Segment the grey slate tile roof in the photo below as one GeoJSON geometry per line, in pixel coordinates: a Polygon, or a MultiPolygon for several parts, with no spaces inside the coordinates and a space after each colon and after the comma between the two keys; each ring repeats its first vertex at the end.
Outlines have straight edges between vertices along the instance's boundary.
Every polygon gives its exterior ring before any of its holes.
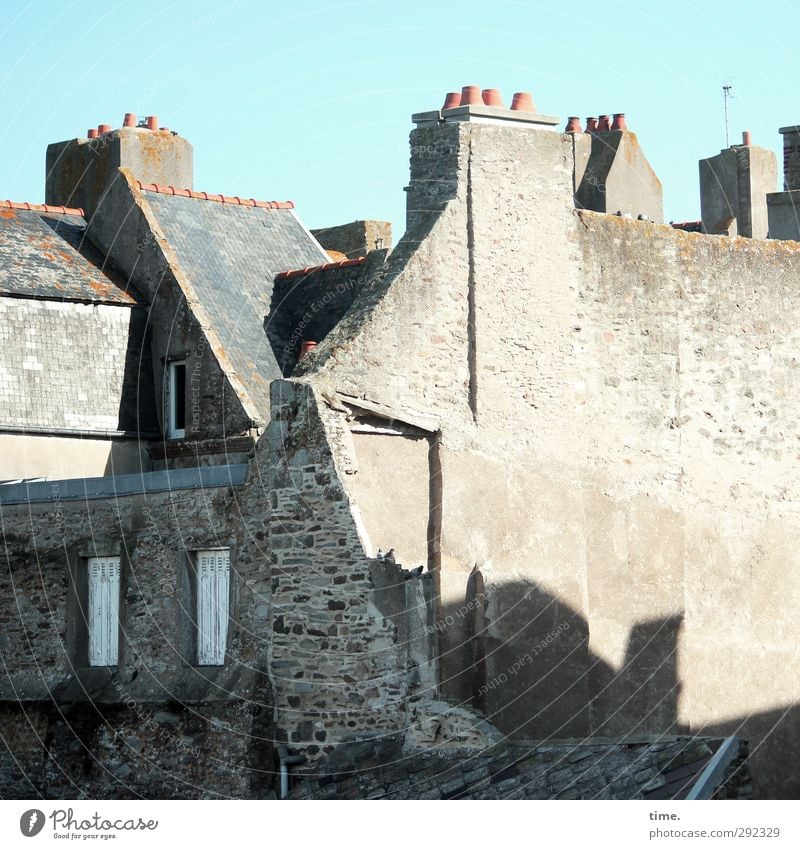
{"type": "Polygon", "coordinates": [[[327,255],[289,209],[264,209],[146,191],[146,199],[179,264],[207,313],[236,372],[257,408],[266,415],[269,405],[269,381],[283,376],[265,332],[265,317],[269,314],[274,277],[277,273],[329,261],[327,255]]]}
{"type": "Polygon", "coordinates": [[[7,295],[60,300],[76,300],[97,303],[132,305],[138,302],[136,296],[113,269],[105,266],[103,257],[84,237],[86,225],[84,219],[76,215],[53,214],[30,210],[3,208],[0,212],[0,294],[7,295]]]}
{"type": "MultiPolygon", "coordinates": [[[[403,748],[403,735],[393,734],[340,744],[322,763],[297,768],[293,773],[294,786],[289,798],[307,799],[683,799],[721,741],[711,738],[686,737],[650,743],[562,743],[528,744],[505,742],[483,750],[433,749],[408,753],[403,748]]],[[[714,798],[749,798],[752,792],[745,741],[739,741],[739,755],[720,782],[714,798]]]]}

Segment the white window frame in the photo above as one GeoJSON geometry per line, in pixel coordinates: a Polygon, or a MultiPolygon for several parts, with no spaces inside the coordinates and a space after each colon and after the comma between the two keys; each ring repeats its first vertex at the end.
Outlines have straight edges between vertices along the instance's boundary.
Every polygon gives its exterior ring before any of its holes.
{"type": "Polygon", "coordinates": [[[87,557],[88,583],[87,603],[88,613],[88,665],[106,667],[118,665],[119,647],[120,562],[120,556],[87,557]]]}
{"type": "Polygon", "coordinates": [[[185,438],[186,432],[185,428],[186,414],[186,383],[187,365],[186,360],[171,360],[168,365],[167,386],[167,409],[168,425],[167,430],[169,438],[185,438]],[[177,382],[175,375],[177,366],[184,367],[184,427],[179,429],[176,425],[177,421],[177,407],[178,399],[175,389],[177,382]]]}
{"type": "Polygon", "coordinates": [[[223,666],[225,659],[229,618],[230,586],[230,548],[215,548],[195,551],[196,591],[197,602],[196,609],[197,666],[223,666]]]}

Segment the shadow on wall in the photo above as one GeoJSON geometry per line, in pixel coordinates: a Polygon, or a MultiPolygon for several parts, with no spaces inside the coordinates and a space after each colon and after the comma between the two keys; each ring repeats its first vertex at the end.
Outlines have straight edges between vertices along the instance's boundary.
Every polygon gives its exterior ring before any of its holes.
{"type": "MultiPolygon", "coordinates": [[[[800,755],[800,705],[792,703],[784,709],[750,714],[719,722],[680,722],[678,709],[682,686],[677,657],[683,619],[682,614],[636,623],[628,633],[624,656],[617,668],[590,650],[590,625],[584,617],[534,582],[516,581],[495,585],[484,581],[479,572],[473,571],[465,588],[465,603],[444,606],[434,626],[439,638],[441,689],[445,696],[482,711],[509,739],[585,741],[589,738],[631,742],[678,735],[739,736],[749,740],[754,787],[759,798],[800,798],[800,776],[793,767],[800,755]]],[[[725,687],[720,682],[718,712],[725,711],[725,687]]]]}

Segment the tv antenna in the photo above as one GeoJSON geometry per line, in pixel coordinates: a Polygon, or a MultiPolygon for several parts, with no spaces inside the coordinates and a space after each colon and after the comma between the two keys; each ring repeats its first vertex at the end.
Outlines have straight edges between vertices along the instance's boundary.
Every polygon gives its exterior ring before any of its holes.
{"type": "Polygon", "coordinates": [[[722,87],[723,91],[724,105],[725,135],[726,143],[726,148],[729,147],[729,117],[728,102],[733,97],[732,90],[733,86],[729,83],[724,83],[722,87]]]}

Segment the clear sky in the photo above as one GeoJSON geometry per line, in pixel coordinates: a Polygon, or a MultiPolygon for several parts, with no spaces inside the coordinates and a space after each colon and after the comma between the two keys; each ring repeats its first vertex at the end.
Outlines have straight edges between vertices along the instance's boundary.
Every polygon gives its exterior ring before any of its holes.
{"type": "Polygon", "coordinates": [[[264,199],[293,199],[308,226],[319,227],[364,218],[388,219],[403,229],[410,113],[439,107],[446,92],[468,84],[500,88],[509,104],[513,91],[531,90],[539,111],[564,118],[623,111],[664,186],[667,221],[699,218],[697,160],[717,153],[725,144],[722,84],[734,85],[730,110],[731,144],[748,128],[755,141],[780,153],[779,127],[800,122],[798,48],[800,10],[788,0],[670,0],[666,2],[599,0],[491,0],[477,3],[428,0],[353,0],[348,2],[231,0],[108,2],[89,0],[0,0],[0,89],[3,117],[0,129],[0,199],[42,202],[46,144],[81,135],[100,122],[120,127],[124,113],[153,114],[194,143],[196,189],[264,199]]]}

